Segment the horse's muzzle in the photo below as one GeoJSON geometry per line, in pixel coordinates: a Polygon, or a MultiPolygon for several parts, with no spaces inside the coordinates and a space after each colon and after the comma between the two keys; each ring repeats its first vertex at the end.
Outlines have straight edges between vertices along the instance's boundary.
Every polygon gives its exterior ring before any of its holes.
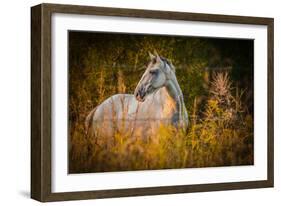
{"type": "Polygon", "coordinates": [[[145,100],[145,95],[146,93],[144,87],[141,87],[140,89],[135,92],[135,96],[138,101],[140,102],[144,102],[145,100]]]}

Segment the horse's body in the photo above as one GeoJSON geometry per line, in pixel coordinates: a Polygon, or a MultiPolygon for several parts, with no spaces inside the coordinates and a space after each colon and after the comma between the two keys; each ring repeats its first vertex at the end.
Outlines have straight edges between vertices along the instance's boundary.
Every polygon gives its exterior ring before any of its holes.
{"type": "Polygon", "coordinates": [[[117,94],[107,99],[90,112],[86,119],[86,125],[87,133],[92,136],[101,136],[99,137],[112,136],[117,131],[128,133],[133,136],[142,136],[153,135],[158,129],[160,124],[171,125],[178,127],[186,128],[188,123],[187,111],[184,104],[182,92],[176,78],[173,66],[166,59],[151,55],[151,62],[142,77],[135,90],[135,94],[117,94]]]}

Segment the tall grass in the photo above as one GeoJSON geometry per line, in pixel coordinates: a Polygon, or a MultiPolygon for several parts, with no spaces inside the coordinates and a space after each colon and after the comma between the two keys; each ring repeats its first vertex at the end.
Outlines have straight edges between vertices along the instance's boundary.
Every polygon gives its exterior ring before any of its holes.
{"type": "MultiPolygon", "coordinates": [[[[232,84],[227,73],[217,73],[213,75],[210,85],[209,92],[204,111],[197,111],[198,105],[197,98],[194,99],[192,111],[189,111],[191,121],[187,131],[183,131],[172,126],[160,125],[156,135],[140,138],[132,137],[132,133],[125,130],[116,130],[109,141],[100,136],[96,137],[86,136],[83,126],[83,114],[81,117],[80,122],[73,126],[71,137],[69,154],[71,163],[69,169],[71,173],[117,171],[154,169],[183,168],[206,167],[220,166],[243,165],[253,164],[253,122],[252,115],[248,113],[245,106],[242,101],[243,93],[236,87],[232,87],[232,84]]],[[[120,92],[125,92],[126,88],[122,72],[118,72],[118,84],[116,90],[120,92]]],[[[103,95],[103,88],[101,85],[99,95],[103,95]]]]}

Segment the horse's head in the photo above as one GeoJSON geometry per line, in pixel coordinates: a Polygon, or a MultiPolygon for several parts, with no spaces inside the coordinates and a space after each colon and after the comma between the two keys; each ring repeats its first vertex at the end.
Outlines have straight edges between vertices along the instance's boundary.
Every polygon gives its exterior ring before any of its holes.
{"type": "Polygon", "coordinates": [[[134,94],[137,100],[141,102],[145,101],[145,98],[149,95],[155,92],[159,89],[165,86],[167,82],[170,78],[173,73],[174,75],[174,68],[170,62],[164,58],[159,56],[158,54],[152,55],[154,54],[149,53],[150,59],[150,61],[144,73],[135,90],[134,94]]]}

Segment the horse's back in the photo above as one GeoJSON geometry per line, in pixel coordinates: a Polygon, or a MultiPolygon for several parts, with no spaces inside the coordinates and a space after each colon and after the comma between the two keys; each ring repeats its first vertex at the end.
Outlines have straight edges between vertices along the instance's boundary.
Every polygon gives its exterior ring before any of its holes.
{"type": "Polygon", "coordinates": [[[128,118],[128,115],[135,112],[137,106],[137,102],[134,97],[133,95],[125,94],[117,94],[108,98],[99,105],[96,109],[95,115],[94,116],[94,120],[96,121],[100,120],[104,120],[121,119],[128,118]]]}
{"type": "Polygon", "coordinates": [[[90,112],[86,119],[85,123],[86,127],[86,132],[91,136],[112,136],[116,130],[120,129],[120,125],[125,122],[131,121],[134,112],[135,112],[137,103],[133,95],[125,94],[117,94],[108,98],[90,112]]]}

